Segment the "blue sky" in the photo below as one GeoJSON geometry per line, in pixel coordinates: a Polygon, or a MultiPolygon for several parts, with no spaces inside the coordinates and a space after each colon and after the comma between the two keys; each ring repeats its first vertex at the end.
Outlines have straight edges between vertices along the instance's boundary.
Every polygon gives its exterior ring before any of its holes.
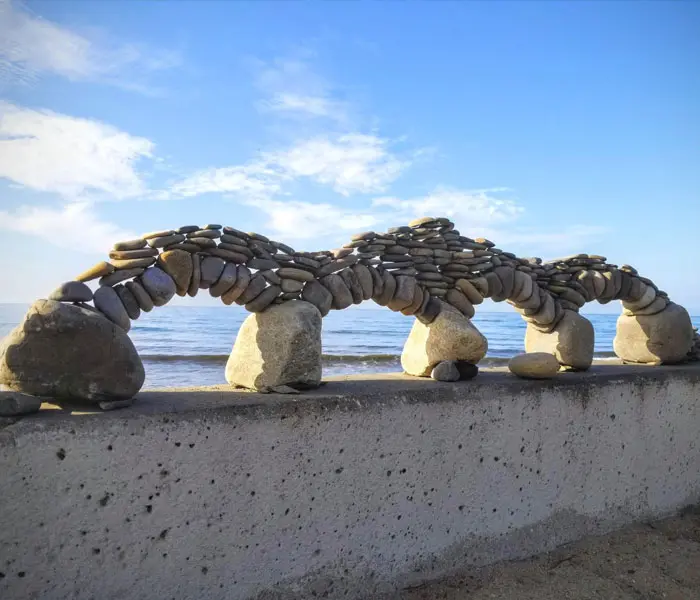
{"type": "MultiPolygon", "coordinates": [[[[630,263],[689,309],[700,310],[697,233],[700,214],[700,4],[695,2],[171,2],[0,2],[0,270],[3,274],[0,301],[29,302],[106,256],[113,242],[151,230],[214,222],[263,233],[301,249],[335,248],[360,229],[384,229],[426,214],[452,217],[463,234],[492,238],[500,247],[523,256],[553,257],[578,252],[602,253],[614,264],[630,263]]],[[[620,310],[611,305],[590,310],[620,310]]]]}

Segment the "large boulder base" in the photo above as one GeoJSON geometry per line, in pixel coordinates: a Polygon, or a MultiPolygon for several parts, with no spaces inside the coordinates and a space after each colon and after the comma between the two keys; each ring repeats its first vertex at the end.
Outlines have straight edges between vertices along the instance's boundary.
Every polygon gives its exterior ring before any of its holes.
{"type": "Polygon", "coordinates": [[[616,355],[625,362],[649,364],[673,364],[685,360],[694,343],[694,331],[688,312],[680,305],[670,303],[663,311],[652,315],[622,315],[618,318],[616,334],[613,344],[616,355]]]}
{"type": "Polygon", "coordinates": [[[561,366],[576,370],[586,370],[592,365],[594,350],[594,328],[590,321],[573,310],[564,310],[563,317],[551,332],[547,333],[540,331],[532,324],[528,323],[525,338],[525,349],[527,353],[543,352],[553,354],[561,366]]]}
{"type": "Polygon", "coordinates": [[[322,371],[321,329],[322,325],[321,312],[313,305],[304,301],[294,301],[272,306],[262,312],[253,314],[246,318],[240,328],[227,364],[225,373],[227,382],[233,386],[259,390],[285,385],[299,389],[308,389],[320,386],[322,371]]]}
{"type": "Polygon", "coordinates": [[[36,396],[94,403],[132,398],[142,387],[145,377],[143,365],[133,344],[124,330],[94,310],[50,300],[38,300],[31,307],[21,323],[4,339],[0,348],[0,382],[11,389],[36,396]]]}
{"type": "Polygon", "coordinates": [[[401,357],[401,364],[406,373],[414,376],[427,377],[438,363],[445,361],[464,361],[476,365],[485,355],[488,348],[487,340],[471,322],[458,310],[443,302],[438,316],[429,325],[416,320],[406,341],[401,357]]]}

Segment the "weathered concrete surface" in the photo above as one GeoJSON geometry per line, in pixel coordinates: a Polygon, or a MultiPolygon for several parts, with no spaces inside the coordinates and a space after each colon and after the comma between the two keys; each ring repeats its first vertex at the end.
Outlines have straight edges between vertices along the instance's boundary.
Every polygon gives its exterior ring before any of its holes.
{"type": "Polygon", "coordinates": [[[227,598],[369,598],[463,571],[471,566],[524,557],[635,521],[665,515],[700,499],[700,367],[594,367],[587,373],[562,374],[549,381],[523,381],[507,374],[484,371],[473,381],[446,383],[390,375],[332,381],[314,392],[291,397],[227,391],[225,386],[189,391],[141,392],[132,408],[102,413],[54,410],[18,419],[5,419],[0,434],[0,471],[3,475],[0,598],[154,598],[227,598]]]}

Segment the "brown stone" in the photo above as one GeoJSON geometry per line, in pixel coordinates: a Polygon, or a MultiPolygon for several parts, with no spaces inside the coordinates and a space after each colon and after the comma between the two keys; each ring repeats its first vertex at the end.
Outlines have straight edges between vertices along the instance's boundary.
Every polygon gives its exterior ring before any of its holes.
{"type": "Polygon", "coordinates": [[[113,250],[118,251],[131,251],[141,249],[145,247],[147,243],[145,239],[139,238],[115,243],[113,246],[113,250]]]}
{"type": "Polygon", "coordinates": [[[201,280],[201,256],[198,254],[191,254],[192,266],[192,275],[188,286],[187,293],[190,297],[195,297],[198,291],[201,280]]]}
{"type": "Polygon", "coordinates": [[[76,281],[85,282],[109,275],[115,271],[115,267],[109,263],[104,261],[101,261],[79,275],[75,279],[76,281]]]}
{"type": "Polygon", "coordinates": [[[158,259],[158,266],[172,277],[176,285],[177,292],[180,296],[184,296],[187,292],[191,282],[193,273],[193,256],[189,253],[183,250],[170,250],[162,253],[158,259]]]}
{"type": "Polygon", "coordinates": [[[151,257],[158,256],[158,250],[154,248],[142,248],[144,249],[119,251],[111,251],[109,254],[110,259],[125,260],[151,257]]]}

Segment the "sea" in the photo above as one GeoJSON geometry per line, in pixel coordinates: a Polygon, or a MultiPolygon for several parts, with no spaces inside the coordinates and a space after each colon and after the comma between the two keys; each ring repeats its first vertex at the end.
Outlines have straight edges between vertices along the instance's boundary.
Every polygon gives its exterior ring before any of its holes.
{"type": "MultiPolygon", "coordinates": [[[[165,306],[146,314],[132,324],[130,335],[144,363],[146,374],[145,388],[224,384],[225,364],[241,323],[250,313],[236,306],[165,306]]],[[[400,354],[414,319],[383,308],[361,308],[333,311],[323,319],[323,376],[390,372],[401,372],[400,354]]],[[[525,323],[517,313],[479,311],[472,320],[489,341],[489,352],[480,365],[485,366],[506,364],[509,358],[524,351],[525,323]]],[[[612,348],[618,314],[585,314],[595,328],[595,359],[614,359],[612,348]]],[[[0,304],[0,337],[4,337],[20,322],[29,305],[0,304]]],[[[700,316],[691,318],[696,327],[700,325],[700,316]]]]}

